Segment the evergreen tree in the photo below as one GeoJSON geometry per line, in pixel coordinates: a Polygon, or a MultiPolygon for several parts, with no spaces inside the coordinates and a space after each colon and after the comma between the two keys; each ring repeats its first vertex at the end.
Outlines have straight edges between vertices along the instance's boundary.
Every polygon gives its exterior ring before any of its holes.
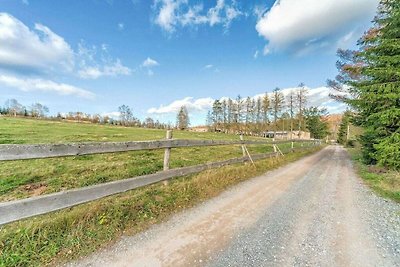
{"type": "Polygon", "coordinates": [[[177,128],[181,130],[184,130],[188,128],[190,124],[189,117],[189,115],[186,107],[184,106],[183,105],[180,109],[180,110],[177,115],[177,128]]]}
{"type": "Polygon", "coordinates": [[[364,159],[366,163],[383,165],[391,168],[400,169],[400,52],[400,2],[396,0],[381,0],[377,15],[373,22],[373,27],[365,33],[359,42],[359,49],[355,51],[338,50],[338,55],[340,59],[337,65],[339,73],[335,81],[328,81],[328,85],[341,92],[348,92],[349,96],[338,94],[334,97],[343,101],[351,106],[355,113],[352,123],[363,127],[364,131],[360,139],[364,159]]]}
{"type": "Polygon", "coordinates": [[[337,142],[343,145],[347,143],[346,142],[348,138],[347,133],[348,135],[349,118],[350,114],[349,112],[345,112],[343,115],[341,123],[339,127],[337,139],[337,142]]]}
{"type": "Polygon", "coordinates": [[[306,127],[309,131],[311,136],[311,138],[320,139],[321,139],[325,138],[328,134],[328,126],[327,122],[322,120],[322,118],[327,116],[327,112],[326,109],[320,109],[316,107],[311,107],[309,108],[304,110],[304,115],[305,119],[306,127]]]}

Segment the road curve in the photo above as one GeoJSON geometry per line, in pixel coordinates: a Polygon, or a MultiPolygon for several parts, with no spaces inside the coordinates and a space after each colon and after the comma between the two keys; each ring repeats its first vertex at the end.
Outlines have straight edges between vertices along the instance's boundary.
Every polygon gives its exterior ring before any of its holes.
{"type": "Polygon", "coordinates": [[[168,221],[132,237],[124,237],[112,247],[100,251],[86,258],[67,264],[69,266],[400,266],[400,205],[378,197],[369,190],[355,174],[346,151],[338,146],[330,146],[317,153],[238,185],[220,195],[194,208],[176,215],[168,221]]]}

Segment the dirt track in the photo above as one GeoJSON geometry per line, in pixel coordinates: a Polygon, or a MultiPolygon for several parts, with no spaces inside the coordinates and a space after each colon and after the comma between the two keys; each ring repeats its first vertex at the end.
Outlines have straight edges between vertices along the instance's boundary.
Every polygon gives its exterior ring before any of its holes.
{"type": "Polygon", "coordinates": [[[338,146],[331,146],[313,155],[266,174],[243,183],[217,197],[181,214],[141,234],[131,237],[125,237],[113,247],[71,264],[81,266],[269,266],[400,266],[400,205],[379,198],[369,191],[355,175],[346,152],[338,146]]]}

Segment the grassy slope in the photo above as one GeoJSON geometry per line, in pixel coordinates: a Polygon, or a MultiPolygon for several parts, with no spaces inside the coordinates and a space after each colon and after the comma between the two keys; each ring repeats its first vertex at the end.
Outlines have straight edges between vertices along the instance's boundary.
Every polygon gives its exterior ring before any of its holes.
{"type": "Polygon", "coordinates": [[[384,168],[380,168],[375,166],[368,166],[362,163],[361,158],[361,153],[359,148],[349,148],[348,150],[356,166],[356,169],[361,178],[376,192],[380,195],[384,197],[389,198],[399,203],[400,203],[400,173],[396,171],[385,170],[384,168]]]}
{"type": "MultiPolygon", "coordinates": [[[[150,151],[141,151],[72,157],[32,160],[0,162],[0,201],[4,201],[23,198],[101,183],[152,173],[162,170],[164,152],[160,149],[150,151]]],[[[96,125],[79,123],[71,123],[9,118],[2,117],[0,121],[0,143],[52,143],[98,141],[120,141],[153,140],[165,138],[165,130],[159,130],[96,125]]],[[[210,147],[173,149],[171,156],[171,167],[175,168],[222,160],[242,156],[241,146],[227,146],[225,147],[210,147]]],[[[194,133],[182,131],[176,131],[173,138],[186,139],[215,139],[237,140],[238,136],[214,133],[194,133]]],[[[250,153],[272,152],[272,146],[249,146],[250,153]]]]}

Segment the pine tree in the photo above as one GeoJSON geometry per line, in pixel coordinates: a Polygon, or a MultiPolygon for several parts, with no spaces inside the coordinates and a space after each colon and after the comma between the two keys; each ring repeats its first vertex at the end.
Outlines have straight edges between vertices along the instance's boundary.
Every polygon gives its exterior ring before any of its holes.
{"type": "Polygon", "coordinates": [[[304,109],[305,125],[307,129],[310,133],[311,137],[317,139],[321,139],[325,138],[328,134],[328,126],[327,122],[323,121],[321,117],[326,117],[327,113],[326,109],[322,108],[323,109],[320,109],[316,107],[311,107],[307,109],[304,109]]]}
{"type": "Polygon", "coordinates": [[[348,130],[347,131],[349,124],[349,118],[350,114],[349,112],[345,112],[343,115],[341,123],[339,127],[337,139],[337,142],[343,145],[347,143],[346,142],[348,138],[347,134],[348,130]]]}
{"type": "Polygon", "coordinates": [[[183,130],[187,129],[190,124],[189,117],[189,115],[187,109],[185,106],[182,106],[180,109],[180,110],[177,115],[177,128],[181,130],[183,130]]]}
{"type": "Polygon", "coordinates": [[[355,113],[352,123],[365,128],[360,140],[365,162],[371,164],[378,164],[400,170],[400,41],[400,2],[396,0],[381,0],[377,15],[373,22],[373,27],[365,33],[359,41],[359,49],[355,51],[338,50],[338,55],[340,59],[337,64],[339,73],[335,81],[328,81],[328,85],[341,92],[347,92],[351,96],[345,96],[338,94],[334,97],[343,101],[351,106],[355,113]]]}

